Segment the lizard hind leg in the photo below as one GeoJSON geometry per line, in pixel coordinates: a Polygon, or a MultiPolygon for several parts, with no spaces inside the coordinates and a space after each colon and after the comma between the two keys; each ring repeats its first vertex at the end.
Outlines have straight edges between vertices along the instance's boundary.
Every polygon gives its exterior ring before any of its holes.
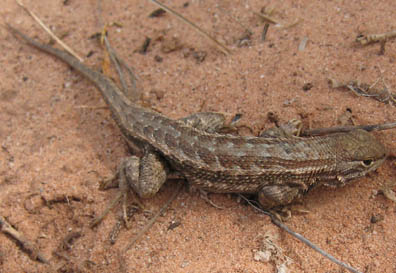
{"type": "Polygon", "coordinates": [[[166,163],[158,153],[154,151],[147,147],[143,156],[137,164],[135,160],[129,160],[124,163],[125,165],[124,169],[129,187],[142,198],[149,198],[154,196],[165,182],[168,174],[169,170],[166,163]]]}
{"type": "MultiPolygon", "coordinates": [[[[128,193],[130,189],[141,198],[148,198],[155,195],[166,180],[168,169],[165,163],[159,155],[150,149],[145,149],[145,152],[142,158],[131,156],[123,159],[117,170],[116,174],[112,179],[104,181],[100,186],[100,189],[104,190],[112,187],[116,187],[118,182],[119,191],[117,195],[110,203],[102,214],[94,220],[90,227],[95,226],[100,223],[110,210],[119,202],[122,197],[123,201],[123,218],[126,225],[128,223],[127,208],[127,201],[128,193]]],[[[138,197],[134,199],[140,207],[143,207],[138,197]]]]}

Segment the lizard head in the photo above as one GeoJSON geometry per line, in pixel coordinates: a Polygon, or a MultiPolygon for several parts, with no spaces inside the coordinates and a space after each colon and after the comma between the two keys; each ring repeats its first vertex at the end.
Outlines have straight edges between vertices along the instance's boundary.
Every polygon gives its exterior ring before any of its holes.
{"type": "Polygon", "coordinates": [[[335,139],[337,161],[336,166],[336,172],[337,174],[336,179],[327,184],[330,186],[341,186],[350,180],[364,176],[368,173],[377,169],[384,162],[387,155],[387,151],[384,145],[380,142],[371,134],[364,130],[355,130],[348,133],[334,135],[335,139]]]}

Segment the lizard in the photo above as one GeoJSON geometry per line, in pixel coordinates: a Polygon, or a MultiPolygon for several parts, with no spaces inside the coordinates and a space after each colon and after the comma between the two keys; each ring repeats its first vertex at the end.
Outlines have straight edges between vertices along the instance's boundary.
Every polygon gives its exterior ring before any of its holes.
{"type": "Polygon", "coordinates": [[[141,106],[127,98],[118,86],[110,79],[99,72],[88,67],[66,52],[36,41],[8,25],[9,30],[16,36],[21,38],[28,44],[66,63],[92,82],[100,92],[109,108],[114,119],[120,129],[128,144],[140,146],[144,154],[140,157],[133,155],[122,160],[116,173],[120,189],[124,198],[130,189],[141,198],[150,198],[156,194],[172,170],[178,172],[193,186],[208,192],[255,194],[262,207],[267,209],[287,205],[300,198],[311,189],[320,185],[340,187],[377,169],[385,160],[388,152],[385,146],[371,134],[361,129],[315,137],[279,136],[242,136],[220,133],[219,129],[224,125],[224,115],[215,112],[197,113],[182,119],[171,119],[151,109],[141,106]]]}

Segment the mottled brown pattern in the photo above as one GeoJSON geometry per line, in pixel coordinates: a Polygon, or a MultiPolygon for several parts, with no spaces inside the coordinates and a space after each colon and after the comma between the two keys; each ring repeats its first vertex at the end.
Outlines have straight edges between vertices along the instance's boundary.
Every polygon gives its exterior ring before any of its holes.
{"type": "Polygon", "coordinates": [[[167,133],[165,134],[164,143],[169,147],[174,147],[179,146],[179,143],[175,137],[169,133],[167,133]]]}
{"type": "Polygon", "coordinates": [[[134,188],[140,196],[153,196],[164,181],[167,169],[161,159],[167,160],[171,166],[185,176],[190,183],[210,191],[225,192],[258,193],[262,206],[275,206],[289,203],[306,192],[308,188],[322,183],[334,186],[342,186],[349,180],[363,176],[367,173],[378,168],[383,162],[386,156],[386,148],[366,131],[359,130],[320,137],[308,138],[291,137],[287,138],[241,137],[212,133],[206,125],[214,122],[196,122],[197,129],[189,125],[195,122],[173,120],[132,103],[110,79],[80,63],[78,60],[64,52],[38,43],[20,33],[19,34],[27,43],[56,57],[67,63],[93,82],[101,92],[123,134],[131,143],[136,140],[147,145],[146,153],[140,169],[145,170],[144,177],[134,188]]]}

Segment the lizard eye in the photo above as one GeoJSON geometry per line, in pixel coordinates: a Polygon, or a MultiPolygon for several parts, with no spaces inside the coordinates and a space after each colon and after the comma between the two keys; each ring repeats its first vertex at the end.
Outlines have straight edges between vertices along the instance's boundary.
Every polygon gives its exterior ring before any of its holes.
{"type": "Polygon", "coordinates": [[[373,160],[363,160],[362,162],[363,166],[368,167],[372,165],[373,164],[373,160]]]}

